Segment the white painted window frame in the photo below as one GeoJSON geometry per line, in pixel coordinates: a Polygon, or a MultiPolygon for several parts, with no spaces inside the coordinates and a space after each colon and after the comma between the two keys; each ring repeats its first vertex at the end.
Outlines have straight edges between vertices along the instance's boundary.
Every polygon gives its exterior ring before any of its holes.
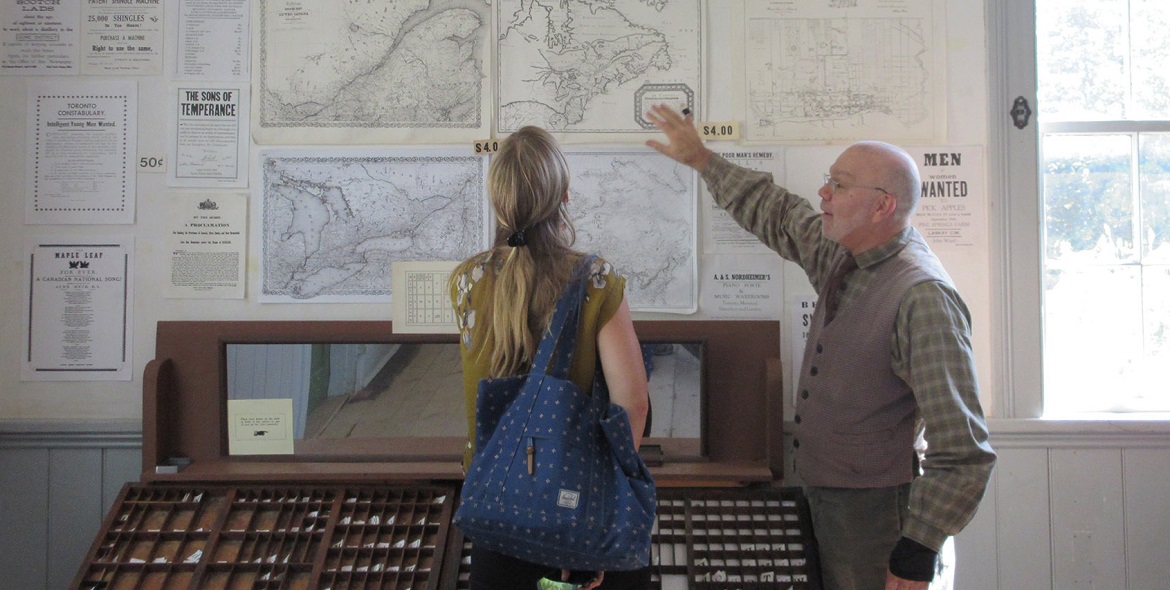
{"type": "MultiPolygon", "coordinates": [[[[1138,122],[1051,124],[1045,126],[1037,117],[1036,21],[1034,0],[986,0],[989,107],[988,185],[993,208],[991,222],[994,321],[993,340],[999,344],[993,360],[995,381],[992,385],[993,417],[1011,419],[1034,419],[1042,417],[1044,404],[1043,369],[1043,277],[1042,244],[1043,220],[1039,155],[1041,132],[1131,131],[1138,124],[1143,130],[1170,131],[1170,123],[1149,124],[1138,122]],[[1032,112],[1026,128],[1017,128],[1010,113],[1017,97],[1024,97],[1032,112]]],[[[1162,421],[1170,421],[1170,416],[1155,416],[1162,421]]],[[[1108,415],[1101,418],[1124,418],[1119,415],[1108,415]]]]}
{"type": "Polygon", "coordinates": [[[1035,15],[1031,0],[987,0],[989,118],[988,185],[992,202],[1000,204],[992,210],[991,231],[993,278],[998,278],[992,288],[995,323],[992,339],[1000,344],[994,357],[993,414],[1001,418],[1040,418],[1043,408],[1042,355],[1042,277],[1041,243],[1042,221],[1038,158],[1038,125],[1035,114],[1036,106],[1035,15]],[[1016,129],[1010,112],[1014,101],[1022,95],[1033,111],[1026,128],[1016,129]]]}

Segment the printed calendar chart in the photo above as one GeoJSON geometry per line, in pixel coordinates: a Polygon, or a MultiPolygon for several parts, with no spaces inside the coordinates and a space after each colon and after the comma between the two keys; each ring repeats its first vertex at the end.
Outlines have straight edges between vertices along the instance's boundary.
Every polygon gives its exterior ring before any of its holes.
{"type": "Polygon", "coordinates": [[[458,262],[406,262],[394,263],[392,270],[393,329],[395,333],[458,333],[455,316],[451,306],[447,284],[449,275],[458,262]]]}

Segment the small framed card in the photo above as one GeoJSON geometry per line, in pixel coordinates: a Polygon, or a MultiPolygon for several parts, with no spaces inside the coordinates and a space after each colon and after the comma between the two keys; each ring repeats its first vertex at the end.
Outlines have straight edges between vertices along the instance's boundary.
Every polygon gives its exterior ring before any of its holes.
{"type": "Polygon", "coordinates": [[[262,399],[228,400],[229,440],[229,455],[259,455],[290,454],[294,453],[293,418],[292,398],[282,399],[262,399]]]}

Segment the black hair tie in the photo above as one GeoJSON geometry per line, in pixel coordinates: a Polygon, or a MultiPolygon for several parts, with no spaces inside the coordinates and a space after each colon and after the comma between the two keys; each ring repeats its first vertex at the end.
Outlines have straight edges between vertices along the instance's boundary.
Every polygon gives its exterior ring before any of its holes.
{"type": "Polygon", "coordinates": [[[527,242],[525,234],[526,230],[522,229],[508,236],[507,243],[509,246],[514,248],[519,247],[526,246],[527,242]]]}

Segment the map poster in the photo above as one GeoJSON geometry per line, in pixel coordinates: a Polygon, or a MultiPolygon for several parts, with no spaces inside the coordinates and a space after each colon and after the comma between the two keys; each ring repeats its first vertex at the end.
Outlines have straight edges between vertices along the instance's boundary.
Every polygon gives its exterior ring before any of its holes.
{"type": "Polygon", "coordinates": [[[131,363],[132,303],[133,242],[131,237],[104,238],[100,241],[73,241],[47,238],[30,240],[26,245],[25,257],[28,262],[28,283],[25,320],[26,341],[21,370],[21,380],[28,381],[129,381],[133,375],[131,363]]]}
{"type": "Polygon", "coordinates": [[[260,193],[260,279],[259,298],[260,302],[390,303],[392,292],[392,263],[406,261],[461,261],[486,248],[488,236],[487,158],[470,154],[470,148],[417,148],[387,149],[273,150],[260,153],[258,189],[260,193]]]}
{"type": "Polygon", "coordinates": [[[946,54],[943,3],[932,0],[836,0],[816,3],[785,0],[746,0],[742,39],[746,85],[744,139],[749,142],[782,143],[798,141],[820,142],[877,136],[889,141],[943,139],[945,124],[946,54]]]}
{"type": "Polygon", "coordinates": [[[81,5],[79,1],[54,1],[20,2],[13,0],[3,0],[0,4],[0,75],[70,75],[78,73],[81,5]]]}
{"type": "Polygon", "coordinates": [[[700,0],[629,2],[495,0],[498,132],[509,133],[529,124],[565,134],[574,141],[613,141],[614,133],[637,134],[626,137],[640,142],[646,134],[658,131],[643,115],[652,105],[661,103],[695,108],[702,95],[702,8],[700,0]]]}
{"type": "Polygon", "coordinates": [[[572,148],[564,150],[571,174],[568,208],[576,233],[576,249],[598,255],[613,265],[616,271],[627,279],[626,294],[631,310],[690,314],[698,309],[697,230],[697,172],[647,148],[572,148]]]}
{"type": "Polygon", "coordinates": [[[255,0],[257,31],[255,35],[254,139],[261,144],[469,143],[489,135],[490,76],[487,44],[491,29],[490,5],[485,0],[441,0],[430,2],[336,2],[332,0],[255,0]]]}

